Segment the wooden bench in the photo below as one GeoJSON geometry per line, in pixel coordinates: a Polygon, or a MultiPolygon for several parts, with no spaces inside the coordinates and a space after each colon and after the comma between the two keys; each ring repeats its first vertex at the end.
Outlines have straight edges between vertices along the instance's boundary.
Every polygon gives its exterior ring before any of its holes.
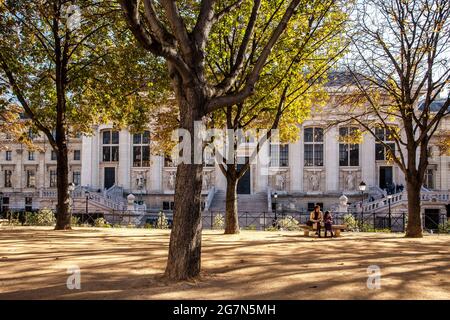
{"type": "MultiPolygon", "coordinates": [[[[347,227],[344,223],[344,225],[332,225],[332,229],[335,237],[339,237],[342,229],[342,231],[344,231],[348,228],[347,227]]],[[[303,225],[299,225],[300,228],[303,229],[304,233],[304,236],[309,236],[310,232],[314,232],[317,230],[312,227],[313,226],[303,225]]],[[[325,229],[322,225],[321,230],[321,234],[325,232],[325,229]]]]}

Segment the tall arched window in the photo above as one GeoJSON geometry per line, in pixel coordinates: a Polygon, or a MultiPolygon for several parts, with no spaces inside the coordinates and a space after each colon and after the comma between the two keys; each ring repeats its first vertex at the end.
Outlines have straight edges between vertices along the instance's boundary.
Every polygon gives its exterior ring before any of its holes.
{"type": "Polygon", "coordinates": [[[358,129],[357,127],[340,127],[339,130],[340,141],[339,148],[339,166],[359,166],[359,144],[350,143],[351,137],[356,136],[358,129]]]}
{"type": "Polygon", "coordinates": [[[143,133],[133,134],[133,167],[150,167],[150,131],[144,131],[143,133]]]}
{"type": "Polygon", "coordinates": [[[390,129],[388,128],[381,128],[381,127],[375,129],[375,133],[377,138],[376,140],[375,149],[376,160],[388,160],[390,152],[393,156],[395,153],[395,145],[393,137],[390,129]],[[383,140],[383,143],[379,142],[383,140]],[[387,147],[384,146],[386,145],[387,147]]]}
{"type": "Polygon", "coordinates": [[[288,167],[289,165],[289,144],[271,143],[270,146],[270,166],[273,167],[288,167]]]}
{"type": "Polygon", "coordinates": [[[118,162],[119,160],[119,133],[118,131],[108,130],[104,130],[106,131],[102,131],[102,153],[103,153],[102,157],[102,161],[105,162],[118,162]]]}
{"type": "Polygon", "coordinates": [[[323,143],[324,139],[323,132],[323,128],[315,127],[304,128],[304,166],[308,167],[313,166],[323,166],[323,143]]]}

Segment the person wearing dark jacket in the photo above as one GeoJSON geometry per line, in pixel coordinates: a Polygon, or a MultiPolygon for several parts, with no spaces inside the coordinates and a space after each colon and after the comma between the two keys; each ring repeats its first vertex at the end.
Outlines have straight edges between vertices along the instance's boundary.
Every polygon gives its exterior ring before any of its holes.
{"type": "Polygon", "coordinates": [[[324,215],[323,222],[324,220],[325,235],[325,239],[327,236],[327,232],[330,231],[331,235],[331,237],[334,237],[333,230],[332,232],[332,227],[333,221],[331,213],[328,211],[326,211],[324,215]]]}

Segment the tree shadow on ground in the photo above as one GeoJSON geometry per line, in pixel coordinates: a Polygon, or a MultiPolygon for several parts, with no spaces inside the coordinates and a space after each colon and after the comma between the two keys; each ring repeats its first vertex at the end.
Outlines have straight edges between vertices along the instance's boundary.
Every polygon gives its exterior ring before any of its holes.
{"type": "Polygon", "coordinates": [[[278,233],[244,233],[234,236],[226,236],[216,232],[205,232],[202,251],[203,267],[202,276],[195,282],[168,282],[162,278],[167,258],[169,231],[100,230],[102,232],[86,232],[82,230],[54,233],[47,230],[20,228],[16,232],[0,230],[0,298],[7,299],[205,299],[370,299],[378,298],[393,299],[428,298],[434,295],[438,298],[450,298],[450,262],[449,237],[432,237],[421,239],[407,239],[395,234],[344,234],[343,238],[333,239],[304,238],[300,234],[278,233]],[[369,290],[367,286],[367,267],[374,264],[381,268],[382,288],[378,290],[369,290]],[[81,268],[81,290],[67,290],[67,268],[75,264],[81,268]]]}

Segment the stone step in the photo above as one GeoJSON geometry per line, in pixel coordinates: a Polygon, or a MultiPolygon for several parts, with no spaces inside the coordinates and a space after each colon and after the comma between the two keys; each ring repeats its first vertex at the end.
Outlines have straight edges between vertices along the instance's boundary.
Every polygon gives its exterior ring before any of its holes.
{"type": "MultiPolygon", "coordinates": [[[[259,193],[255,194],[238,194],[237,199],[238,197],[238,212],[244,212],[246,211],[251,212],[260,212],[267,211],[267,195],[264,193],[259,193]]],[[[218,191],[215,195],[210,208],[211,211],[225,211],[226,193],[222,191],[218,191]]]]}

